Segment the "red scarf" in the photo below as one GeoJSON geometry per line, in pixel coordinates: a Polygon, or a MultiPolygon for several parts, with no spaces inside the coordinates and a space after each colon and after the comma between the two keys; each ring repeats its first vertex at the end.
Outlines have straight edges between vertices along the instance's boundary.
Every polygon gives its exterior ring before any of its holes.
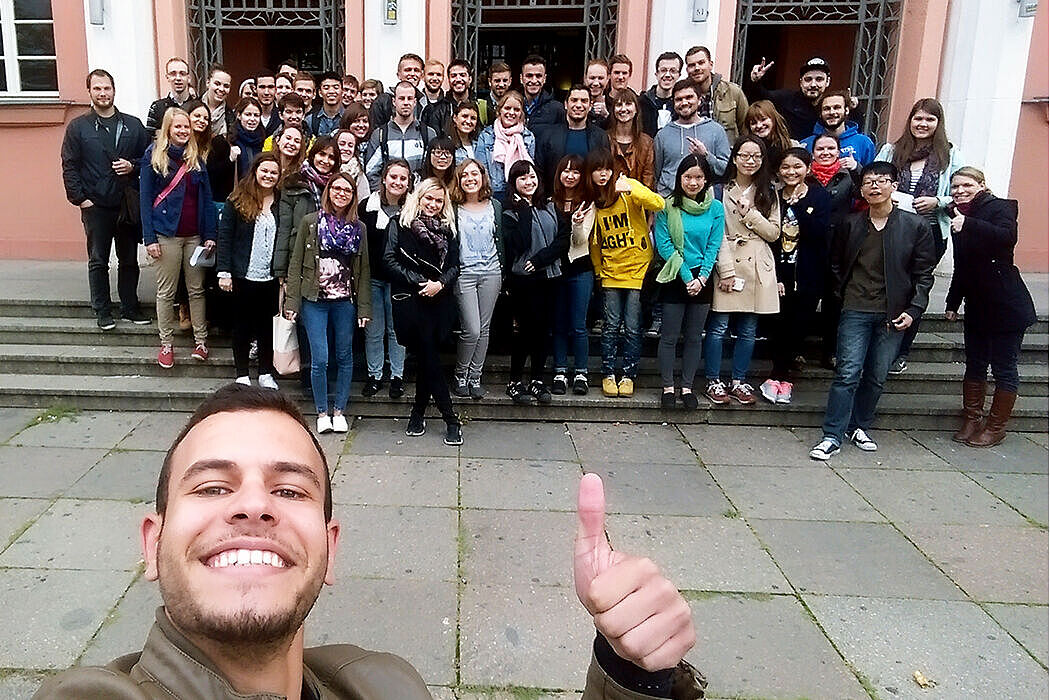
{"type": "Polygon", "coordinates": [[[814,160],[811,162],[811,171],[814,176],[820,182],[822,186],[826,186],[832,177],[841,170],[841,163],[837,158],[831,165],[823,165],[814,160]]]}

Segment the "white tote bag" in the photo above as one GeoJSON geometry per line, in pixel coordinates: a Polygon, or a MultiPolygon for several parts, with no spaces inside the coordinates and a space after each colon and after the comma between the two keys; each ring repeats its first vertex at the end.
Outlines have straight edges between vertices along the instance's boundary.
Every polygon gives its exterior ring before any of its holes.
{"type": "Polygon", "coordinates": [[[285,318],[283,314],[284,310],[284,295],[282,290],[277,314],[273,319],[273,363],[275,371],[279,374],[286,376],[300,371],[300,360],[297,329],[296,323],[285,318]]]}

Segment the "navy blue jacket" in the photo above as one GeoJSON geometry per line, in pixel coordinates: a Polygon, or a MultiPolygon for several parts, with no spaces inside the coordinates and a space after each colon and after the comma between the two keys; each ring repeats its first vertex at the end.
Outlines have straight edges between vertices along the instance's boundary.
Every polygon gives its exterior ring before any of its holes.
{"type": "Polygon", "coordinates": [[[182,181],[155,209],[153,205],[156,198],[173,178],[178,168],[173,162],[170,166],[168,176],[162,176],[153,170],[150,160],[155,146],[150,144],[143,155],[140,168],[140,206],[144,246],[156,243],[158,235],[173,237],[178,228],[186,187],[186,178],[192,178],[198,187],[197,191],[198,231],[203,241],[215,239],[217,218],[207,171],[203,169],[187,171],[182,181]]]}
{"type": "Polygon", "coordinates": [[[115,208],[120,206],[124,188],[133,183],[142,153],[147,147],[149,140],[146,130],[136,117],[118,112],[118,135],[116,149],[112,151],[105,145],[99,135],[100,126],[97,115],[93,109],[71,121],[67,127],[61,148],[62,172],[66,197],[73,204],[78,206],[86,200],[91,200],[95,205],[115,208]],[[127,176],[119,176],[111,169],[114,157],[126,159],[134,165],[134,171],[127,176]]]}

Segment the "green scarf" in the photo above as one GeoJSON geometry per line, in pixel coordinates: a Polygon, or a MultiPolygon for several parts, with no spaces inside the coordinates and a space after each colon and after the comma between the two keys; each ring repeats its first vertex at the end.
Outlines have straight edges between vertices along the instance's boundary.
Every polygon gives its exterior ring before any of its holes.
{"type": "Polygon", "coordinates": [[[703,201],[699,202],[687,197],[683,197],[681,208],[673,206],[673,196],[667,198],[664,211],[666,215],[670,238],[674,248],[674,252],[657,275],[656,282],[663,283],[671,282],[677,276],[684,261],[684,228],[682,220],[682,211],[694,216],[702,215],[708,210],[714,200],[712,187],[709,187],[703,201]]]}

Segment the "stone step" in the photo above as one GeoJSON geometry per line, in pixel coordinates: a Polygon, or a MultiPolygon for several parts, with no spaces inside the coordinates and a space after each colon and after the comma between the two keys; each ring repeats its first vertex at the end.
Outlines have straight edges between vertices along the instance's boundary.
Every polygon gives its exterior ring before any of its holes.
{"type": "MultiPolygon", "coordinates": [[[[594,388],[587,397],[557,396],[550,406],[515,406],[498,387],[488,386],[488,395],[480,401],[460,400],[455,405],[466,420],[526,420],[547,421],[584,420],[600,422],[690,422],[819,427],[825,409],[826,393],[821,391],[799,391],[791,405],[772,405],[761,399],[751,408],[736,405],[713,407],[702,397],[700,410],[688,413],[681,410],[666,411],[659,408],[659,390],[645,387],[630,398],[605,398],[594,388]]],[[[187,377],[113,377],[78,375],[0,374],[0,406],[45,408],[60,404],[87,410],[108,410],[116,406],[129,411],[192,411],[206,395],[223,384],[223,379],[187,377]]],[[[957,421],[960,400],[955,396],[886,394],[879,405],[878,428],[950,430],[957,421]]],[[[406,417],[410,408],[410,397],[392,401],[384,394],[368,399],[360,397],[360,383],[354,383],[348,414],[370,417],[406,417]]],[[[1021,431],[1045,431],[1049,412],[1046,394],[1038,396],[1022,396],[1018,400],[1010,429],[1021,431]]],[[[281,387],[298,400],[306,413],[312,413],[311,403],[294,380],[284,380],[281,387]]]]}
{"type": "MultiPolygon", "coordinates": [[[[189,359],[190,345],[186,343],[178,346],[176,369],[165,370],[156,363],[156,349],[154,345],[101,346],[0,344],[0,374],[77,374],[99,376],[143,376],[229,379],[234,376],[232,352],[224,347],[215,347],[207,364],[189,359]]],[[[939,394],[952,395],[957,393],[964,366],[960,363],[932,363],[910,362],[907,373],[891,378],[886,387],[886,393],[939,394]]],[[[1037,395],[1043,392],[1050,381],[1050,368],[1045,363],[1020,366],[1021,395],[1037,395]]],[[[812,364],[804,367],[797,377],[798,388],[815,391],[826,391],[833,376],[831,371],[812,364]]],[[[509,357],[505,355],[489,356],[485,370],[485,381],[499,387],[509,380],[509,357]]],[[[661,383],[655,359],[648,358],[641,364],[636,383],[639,388],[660,387],[661,383]]],[[[771,367],[770,360],[755,359],[750,376],[756,386],[767,377],[771,367]]],[[[600,361],[595,357],[590,362],[590,380],[596,385],[600,380],[600,361]]],[[[355,354],[355,377],[364,378],[363,352],[355,354]]],[[[727,357],[722,366],[722,376],[728,376],[730,361],[727,357]]],[[[451,356],[446,356],[446,364],[453,363],[451,356]]]]}

